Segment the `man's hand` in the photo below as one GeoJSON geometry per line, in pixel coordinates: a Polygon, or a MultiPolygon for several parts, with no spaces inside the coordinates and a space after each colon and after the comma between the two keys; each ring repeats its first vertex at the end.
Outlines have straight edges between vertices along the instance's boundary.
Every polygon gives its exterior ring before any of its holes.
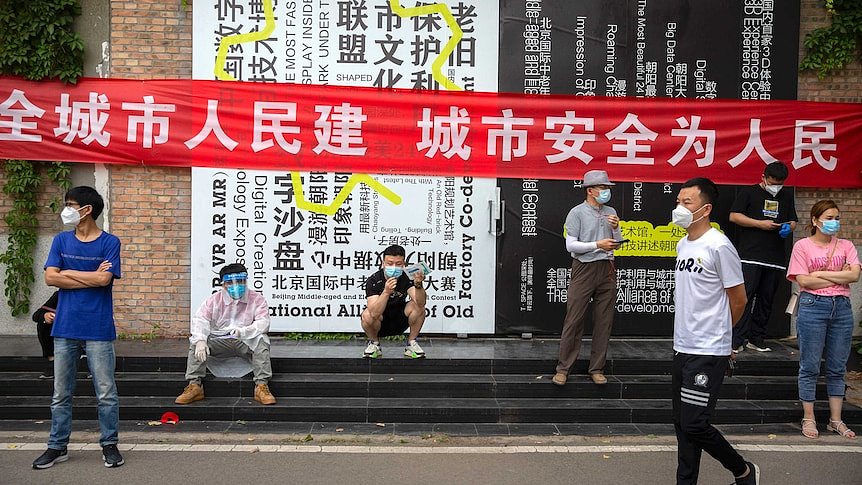
{"type": "Polygon", "coordinates": [[[425,275],[423,271],[419,271],[415,276],[414,280],[413,281],[414,287],[418,288],[422,288],[423,287],[422,283],[424,282],[425,276],[425,275]]]}
{"type": "Polygon", "coordinates": [[[786,238],[792,234],[791,224],[789,223],[783,223],[780,227],[779,232],[779,236],[782,238],[786,238]]]}
{"type": "Polygon", "coordinates": [[[603,239],[596,242],[598,248],[607,251],[611,251],[616,249],[620,246],[615,240],[611,238],[606,238],[608,239],[603,239]]]}
{"type": "Polygon", "coordinates": [[[607,216],[608,225],[609,224],[611,228],[615,229],[619,227],[619,217],[616,215],[611,215],[607,216]]]}
{"type": "Polygon", "coordinates": [[[206,341],[200,340],[195,345],[195,349],[194,354],[196,358],[199,362],[205,362],[207,358],[210,353],[210,350],[208,346],[206,341]]]}
{"type": "Polygon", "coordinates": [[[768,220],[759,220],[756,227],[762,230],[769,231],[780,229],[781,225],[767,219],[768,220]]]}
{"type": "Polygon", "coordinates": [[[235,328],[230,331],[230,335],[231,335],[239,339],[245,339],[251,327],[237,327],[239,328],[235,328]]]}
{"type": "Polygon", "coordinates": [[[44,315],[44,320],[46,324],[51,324],[54,322],[56,314],[53,312],[46,312],[44,315]]]}
{"type": "Polygon", "coordinates": [[[107,271],[112,267],[112,263],[106,260],[101,263],[96,271],[103,272],[107,271]]]}
{"type": "Polygon", "coordinates": [[[387,297],[393,293],[396,287],[397,282],[399,278],[388,278],[385,283],[383,291],[383,294],[387,295],[387,297]]]}

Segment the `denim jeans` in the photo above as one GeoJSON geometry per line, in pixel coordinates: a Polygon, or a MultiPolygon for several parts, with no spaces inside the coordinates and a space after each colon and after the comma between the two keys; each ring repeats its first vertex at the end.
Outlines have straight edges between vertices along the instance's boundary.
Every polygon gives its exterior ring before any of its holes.
{"type": "Polygon", "coordinates": [[[854,325],[850,299],[843,296],[826,297],[802,291],[799,297],[797,323],[797,332],[800,353],[798,383],[800,401],[815,402],[816,381],[820,373],[821,359],[825,353],[825,365],[827,394],[831,397],[840,397],[845,395],[845,380],[846,364],[850,353],[852,334],[854,325]]]}
{"type": "Polygon", "coordinates": [[[101,433],[100,446],[118,444],[119,402],[115,378],[115,357],[113,341],[100,341],[54,338],[54,390],[51,407],[52,419],[48,448],[60,450],[67,446],[71,434],[73,393],[76,385],[76,374],[78,362],[83,349],[86,349],[88,366],[93,378],[94,389],[98,402],[98,419],[101,433]]]}

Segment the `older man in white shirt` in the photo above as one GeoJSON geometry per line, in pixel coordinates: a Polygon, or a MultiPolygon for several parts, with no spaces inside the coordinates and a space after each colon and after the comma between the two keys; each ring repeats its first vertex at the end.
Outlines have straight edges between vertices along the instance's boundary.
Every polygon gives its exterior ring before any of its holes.
{"type": "Polygon", "coordinates": [[[270,355],[270,341],[267,333],[270,326],[269,308],[265,299],[261,294],[247,288],[247,270],[241,263],[225,265],[220,272],[223,287],[204,301],[191,320],[190,343],[187,365],[186,378],[189,382],[181,395],[174,401],[178,404],[187,404],[204,399],[204,391],[201,381],[205,377],[207,367],[217,376],[242,376],[252,370],[255,384],[254,399],[264,405],[275,404],[276,400],[267,384],[272,375],[270,355]]]}

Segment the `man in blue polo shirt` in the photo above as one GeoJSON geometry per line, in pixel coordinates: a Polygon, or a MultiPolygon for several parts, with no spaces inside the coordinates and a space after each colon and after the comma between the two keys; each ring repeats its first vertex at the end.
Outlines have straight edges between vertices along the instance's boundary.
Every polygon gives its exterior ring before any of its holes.
{"type": "Polygon", "coordinates": [[[72,404],[78,359],[85,348],[98,403],[98,417],[101,433],[100,441],[105,467],[120,467],[124,461],[118,450],[119,403],[115,381],[115,358],[113,342],[116,338],[113,314],[112,288],[114,279],[121,277],[120,251],[121,245],[117,237],[100,229],[95,221],[103,211],[104,203],[98,192],[90,187],[80,186],[70,189],[65,196],[65,207],[60,216],[64,224],[74,226],[74,230],[59,233],[54,239],[45,265],[45,281],[47,285],[59,288],[58,304],[52,331],[54,339],[54,390],[51,407],[52,423],[47,450],[33,462],[33,469],[45,469],[68,459],[67,446],[71,432],[72,404]]]}

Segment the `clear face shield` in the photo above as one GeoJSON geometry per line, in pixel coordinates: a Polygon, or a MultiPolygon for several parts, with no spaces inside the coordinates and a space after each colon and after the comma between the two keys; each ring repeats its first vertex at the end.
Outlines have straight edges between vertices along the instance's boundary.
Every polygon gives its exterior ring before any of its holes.
{"type": "Polygon", "coordinates": [[[230,297],[236,300],[240,299],[245,295],[247,288],[247,273],[244,272],[225,275],[222,280],[224,286],[230,297]]]}

